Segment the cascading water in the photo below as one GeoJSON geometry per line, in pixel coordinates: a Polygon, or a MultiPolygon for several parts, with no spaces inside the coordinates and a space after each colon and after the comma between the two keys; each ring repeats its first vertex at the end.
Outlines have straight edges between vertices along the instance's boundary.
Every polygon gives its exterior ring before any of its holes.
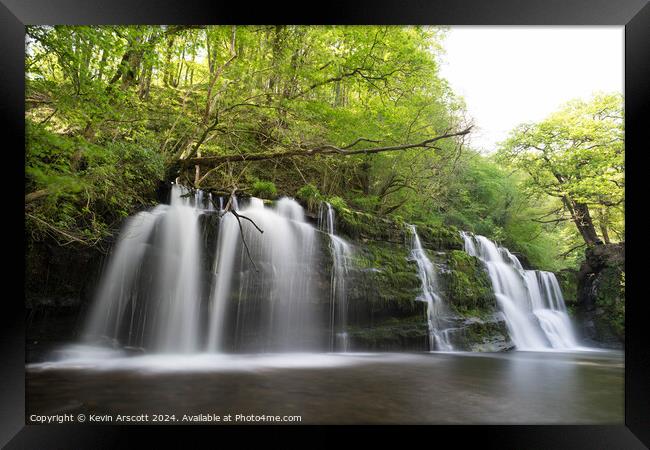
{"type": "Polygon", "coordinates": [[[319,322],[323,315],[319,310],[323,304],[314,282],[318,247],[317,230],[305,220],[303,208],[293,199],[281,198],[273,208],[265,206],[261,199],[251,198],[241,211],[235,197],[230,200],[232,209],[239,212],[239,217],[224,211],[223,199],[219,197],[219,211],[213,206],[211,195],[172,184],[169,205],[160,205],[148,212],[142,212],[127,219],[100,283],[84,334],[87,342],[109,338],[114,346],[137,347],[164,353],[196,353],[202,351],[220,352],[230,350],[261,351],[324,350],[327,346],[327,331],[319,322]],[[205,256],[201,248],[217,230],[214,258],[210,263],[212,250],[207,247],[205,256]],[[208,215],[218,220],[204,220],[208,215]]]}
{"type": "MultiPolygon", "coordinates": [[[[335,212],[327,202],[321,205],[319,228],[329,239],[329,254],[332,264],[328,284],[322,277],[320,261],[328,252],[320,248],[319,231],[306,220],[303,208],[293,199],[283,198],[270,207],[259,199],[251,198],[238,205],[235,197],[213,199],[211,195],[174,184],[171,190],[169,205],[161,205],[127,219],[101,280],[85,331],[88,340],[110,339],[114,346],[137,347],[158,352],[190,353],[207,352],[341,351],[348,351],[348,309],[347,298],[353,246],[335,234],[335,212]]],[[[485,238],[463,233],[467,252],[482,259],[489,273],[497,299],[506,319],[512,339],[519,349],[577,348],[557,281],[551,272],[525,271],[514,255],[485,238]]],[[[420,300],[426,303],[430,350],[453,351],[450,337],[453,332],[442,297],[437,293],[435,268],[423,249],[415,226],[409,226],[411,234],[411,259],[416,262],[421,286],[420,300]]]]}
{"type": "Polygon", "coordinates": [[[335,235],[335,213],[332,207],[329,203],[325,202],[321,204],[319,214],[319,228],[328,234],[330,239],[330,249],[332,256],[331,286],[330,297],[330,327],[331,331],[330,346],[331,351],[341,350],[345,352],[349,347],[348,335],[346,331],[347,321],[347,304],[346,279],[348,275],[350,259],[352,255],[352,248],[345,240],[335,235]]]}
{"type": "Polygon", "coordinates": [[[196,269],[199,261],[199,231],[198,222],[199,210],[189,205],[197,203],[198,198],[193,198],[180,186],[173,184],[170,205],[159,205],[150,212],[142,212],[127,220],[99,286],[96,300],[84,333],[88,340],[108,337],[115,343],[135,347],[145,347],[165,352],[193,352],[199,349],[197,333],[201,292],[196,269]]]}
{"type": "Polygon", "coordinates": [[[423,248],[415,226],[413,225],[408,225],[411,235],[411,258],[417,263],[418,271],[418,275],[421,282],[422,290],[421,297],[418,299],[427,302],[427,316],[429,331],[429,347],[431,350],[452,351],[453,347],[449,339],[449,334],[443,325],[441,316],[444,312],[445,307],[442,298],[436,291],[436,274],[433,264],[427,256],[423,248]]]}
{"type": "Polygon", "coordinates": [[[239,213],[242,217],[238,220],[234,215],[226,213],[222,218],[217,245],[214,282],[209,302],[210,310],[208,341],[208,350],[215,352],[224,351],[228,348],[247,351],[285,351],[322,349],[324,337],[320,326],[318,310],[319,296],[314,284],[317,250],[316,229],[305,221],[303,208],[294,200],[289,198],[281,198],[273,208],[267,208],[261,199],[252,198],[239,213]]]}
{"type": "Polygon", "coordinates": [[[478,258],[484,263],[490,278],[497,301],[504,315],[512,339],[518,350],[573,349],[579,348],[565,307],[564,300],[555,275],[549,272],[533,270],[524,270],[519,260],[507,248],[499,247],[493,242],[483,236],[461,232],[465,247],[467,253],[478,258]]]}

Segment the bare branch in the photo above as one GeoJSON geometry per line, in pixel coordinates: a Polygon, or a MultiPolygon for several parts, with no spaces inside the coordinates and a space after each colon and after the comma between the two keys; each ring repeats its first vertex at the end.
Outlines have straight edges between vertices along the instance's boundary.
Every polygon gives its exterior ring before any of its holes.
{"type": "Polygon", "coordinates": [[[290,150],[283,152],[274,152],[251,154],[228,155],[212,156],[197,158],[189,158],[182,161],[184,165],[206,164],[207,165],[219,164],[225,162],[252,161],[257,161],[282,158],[306,156],[338,154],[346,156],[358,154],[371,154],[389,151],[394,151],[405,150],[415,148],[432,148],[431,144],[440,140],[458,136],[463,136],[469,134],[472,127],[470,126],[464,130],[453,133],[448,132],[436,137],[425,140],[417,143],[378,147],[353,150],[345,150],[353,144],[341,148],[328,144],[306,150],[290,150]]]}
{"type": "Polygon", "coordinates": [[[26,205],[32,202],[49,194],[49,191],[46,189],[41,189],[36,191],[35,191],[25,195],[25,203],[26,205]]]}
{"type": "Polygon", "coordinates": [[[242,224],[241,219],[247,220],[261,233],[265,232],[252,220],[248,217],[241,215],[233,209],[232,202],[232,198],[233,199],[237,190],[237,187],[234,187],[231,193],[231,195],[222,214],[222,217],[229,212],[237,219],[238,224],[242,241],[248,257],[255,270],[255,271],[259,271],[254,261],[251,256],[249,248],[245,238],[242,224]]]}
{"type": "Polygon", "coordinates": [[[249,221],[259,232],[263,234],[264,232],[253,220],[246,216],[240,214],[235,211],[235,210],[232,209],[229,211],[239,219],[244,219],[249,221]]]}
{"type": "Polygon", "coordinates": [[[378,143],[381,141],[369,139],[367,138],[360,137],[358,138],[350,144],[341,148],[346,149],[348,149],[354,146],[360,142],[364,141],[367,142],[378,143]]]}

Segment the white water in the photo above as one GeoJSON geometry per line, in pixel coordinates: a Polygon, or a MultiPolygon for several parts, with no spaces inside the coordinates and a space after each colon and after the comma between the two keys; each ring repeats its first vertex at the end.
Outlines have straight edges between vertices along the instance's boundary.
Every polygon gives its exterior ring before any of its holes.
{"type": "Polygon", "coordinates": [[[581,349],[577,342],[558,282],[553,273],[533,270],[524,270],[519,260],[507,249],[499,246],[483,236],[461,232],[467,253],[480,259],[486,267],[498,303],[505,317],[510,336],[518,350],[538,350],[557,349],[572,350],[581,349]]]}
{"type": "MultiPolygon", "coordinates": [[[[248,354],[197,353],[191,354],[153,354],[131,355],[124,351],[83,345],[69,345],[53,352],[51,361],[28,364],[28,368],[33,371],[60,370],[85,370],[101,372],[126,371],[154,374],[159,373],[206,372],[210,373],[231,372],[264,372],[270,369],[308,369],[343,367],[360,364],[368,360],[372,361],[385,356],[385,354],[370,354],[352,353],[348,354],[316,353],[282,353],[248,354]]],[[[400,355],[389,355],[399,361],[400,355]]]]}
{"type": "Polygon", "coordinates": [[[330,297],[330,327],[331,331],[330,346],[330,351],[341,351],[346,352],[349,348],[349,341],[346,329],[347,325],[347,303],[346,280],[349,270],[349,266],[352,255],[352,248],[346,241],[335,234],[335,213],[332,206],[326,202],[321,204],[319,215],[319,228],[328,233],[330,240],[330,249],[332,256],[331,284],[330,297]]]}
{"type": "Polygon", "coordinates": [[[199,301],[201,295],[196,270],[199,258],[199,243],[198,210],[189,204],[198,202],[196,197],[184,197],[187,191],[175,184],[172,189],[170,205],[159,205],[150,212],[142,212],[127,220],[102,278],[84,335],[89,341],[109,337],[116,346],[121,336],[123,345],[138,347],[147,346],[155,350],[187,353],[197,351],[199,343],[197,338],[199,301]]]}
{"type": "Polygon", "coordinates": [[[228,212],[223,216],[219,232],[214,270],[215,274],[210,298],[209,329],[207,347],[209,351],[220,352],[229,349],[252,351],[291,351],[321,348],[323,340],[317,307],[319,296],[315,287],[313,270],[315,266],[318,248],[315,228],[305,221],[303,208],[294,200],[289,198],[281,198],[273,208],[266,207],[261,199],[252,198],[244,208],[240,210],[241,232],[237,218],[228,212]],[[250,252],[250,258],[242,239],[242,234],[250,252]],[[245,216],[253,221],[263,232],[259,231],[245,216]]]}
{"type": "Polygon", "coordinates": [[[415,225],[408,225],[411,233],[411,258],[417,263],[418,273],[422,288],[421,297],[418,299],[427,303],[427,315],[429,331],[429,350],[452,351],[453,347],[449,340],[449,335],[442,323],[441,317],[445,310],[445,306],[441,297],[437,292],[436,284],[436,273],[433,265],[422,247],[415,225]]]}
{"type": "Polygon", "coordinates": [[[241,230],[236,215],[223,211],[223,199],[219,199],[219,212],[213,207],[211,196],[173,184],[169,204],[157,206],[150,212],[142,212],[127,220],[105,270],[84,333],[86,343],[91,343],[108,339],[113,346],[142,348],[160,353],[222,352],[227,350],[264,351],[287,351],[320,350],[326,347],[326,331],[319,321],[320,294],[315,286],[314,277],[318,247],[315,228],[306,222],[302,207],[294,199],[281,198],[274,208],[265,206],[262,200],[252,198],[241,211],[235,197],[230,204],[241,216],[241,230]],[[217,231],[214,262],[209,263],[201,252],[201,239],[207,239],[217,231]],[[203,214],[222,217],[218,222],[208,221],[209,229],[198,225],[203,214]],[[205,275],[206,270],[213,275],[209,284],[205,275]],[[264,232],[259,231],[251,220],[264,232]]]}
{"type": "Polygon", "coordinates": [[[222,217],[219,227],[219,231],[214,269],[215,276],[210,299],[210,318],[208,340],[207,348],[211,351],[216,351],[221,350],[223,346],[222,341],[226,306],[230,298],[232,286],[231,282],[235,264],[235,258],[238,249],[240,238],[240,232],[237,220],[233,214],[227,214],[222,217]]]}
{"type": "MultiPolygon", "coordinates": [[[[317,281],[318,259],[321,255],[317,229],[306,221],[303,208],[293,199],[283,197],[272,208],[256,197],[242,203],[242,210],[234,197],[229,201],[242,218],[223,210],[225,199],[219,196],[219,212],[213,203],[211,195],[172,185],[170,205],[160,205],[147,212],[137,214],[126,221],[103,274],[84,334],[88,343],[107,338],[113,346],[138,347],[160,353],[318,351],[347,351],[349,346],[347,331],[347,293],[352,247],[334,232],[334,212],[329,204],[322,204],[319,226],[329,237],[332,266],[329,290],[321,288],[317,281]],[[208,241],[214,246],[214,257],[202,254],[201,247],[208,241]]],[[[578,347],[557,281],[551,272],[525,271],[516,257],[482,236],[463,234],[466,251],[484,261],[512,338],[518,349],[574,349],[578,347]]],[[[422,289],[418,300],[426,302],[430,350],[453,351],[445,321],[446,308],[437,290],[435,268],[423,249],[415,227],[411,226],[411,257],[417,264],[422,289]]]]}

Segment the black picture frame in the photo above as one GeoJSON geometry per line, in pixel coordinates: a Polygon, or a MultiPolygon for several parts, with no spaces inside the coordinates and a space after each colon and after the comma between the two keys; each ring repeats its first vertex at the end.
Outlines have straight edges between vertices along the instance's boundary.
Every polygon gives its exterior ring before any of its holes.
{"type": "MultiPolygon", "coordinates": [[[[25,317],[24,300],[14,288],[25,276],[19,253],[24,247],[24,197],[17,188],[24,163],[24,26],[30,24],[171,24],[190,23],[213,24],[261,24],[280,23],[303,24],[419,24],[446,25],[625,25],[626,190],[627,202],[633,206],[626,211],[626,225],[627,269],[625,372],[625,426],[452,426],[408,427],[407,431],[428,442],[440,442],[443,437],[457,444],[474,437],[482,447],[543,449],[554,448],[643,448],[650,445],[650,369],[650,352],[644,338],[649,302],[644,298],[642,256],[645,252],[643,233],[643,157],[647,150],[646,128],[650,85],[650,6],[647,0],[491,0],[391,1],[330,2],[319,4],[283,5],[273,2],[256,5],[240,3],[216,5],[207,0],[153,1],[114,0],[109,3],[93,0],[0,0],[0,115],[4,130],[2,143],[5,214],[1,221],[10,226],[5,234],[8,244],[23,239],[22,245],[12,245],[14,250],[4,257],[6,277],[2,310],[2,374],[0,412],[0,443],[8,448],[110,448],[130,446],[137,439],[146,439],[146,447],[152,447],[154,440],[192,446],[202,437],[216,445],[228,433],[241,444],[258,433],[276,435],[282,429],[308,446],[304,433],[318,433],[318,444],[348,443],[350,427],[181,427],[61,425],[24,425],[24,329],[25,317]]],[[[394,439],[402,427],[352,427],[370,437],[394,439]]],[[[411,434],[408,442],[415,444],[415,437],[411,434]]]]}

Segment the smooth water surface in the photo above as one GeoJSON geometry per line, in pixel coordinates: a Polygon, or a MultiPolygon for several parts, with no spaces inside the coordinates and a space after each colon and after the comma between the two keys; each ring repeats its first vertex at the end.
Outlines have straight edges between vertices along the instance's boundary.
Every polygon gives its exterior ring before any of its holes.
{"type": "Polygon", "coordinates": [[[301,353],[238,355],[210,354],[129,356],[121,352],[84,347],[71,347],[53,361],[27,365],[27,414],[81,413],[114,414],[240,414],[301,415],[303,424],[564,424],[623,424],[623,353],[610,351],[573,353],[553,352],[463,353],[301,353]]]}

